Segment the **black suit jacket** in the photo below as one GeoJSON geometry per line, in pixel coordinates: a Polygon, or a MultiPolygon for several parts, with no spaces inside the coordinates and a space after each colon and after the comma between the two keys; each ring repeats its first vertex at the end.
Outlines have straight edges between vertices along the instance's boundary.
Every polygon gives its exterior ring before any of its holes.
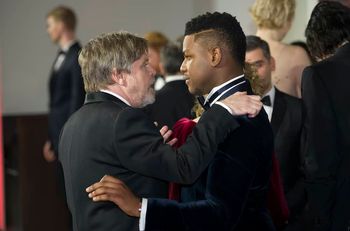
{"type": "Polygon", "coordinates": [[[76,41],[69,49],[66,54],[63,62],[59,69],[56,72],[52,67],[49,83],[49,140],[51,141],[52,147],[56,155],[57,154],[59,135],[64,124],[68,119],[70,115],[83,105],[85,95],[81,70],[78,60],[79,51],[81,50],[80,44],[76,41]]]}
{"type": "Polygon", "coordinates": [[[302,163],[300,149],[300,145],[302,125],[302,105],[301,100],[297,98],[284,93],[275,88],[275,96],[271,121],[274,137],[275,152],[280,165],[280,170],[283,183],[284,189],[290,212],[290,220],[293,220],[304,208],[306,204],[306,197],[302,171],[301,167],[302,163]]]}
{"type": "Polygon", "coordinates": [[[196,180],[208,165],[217,150],[218,143],[222,142],[229,132],[235,130],[239,125],[227,111],[219,106],[212,108],[199,122],[188,142],[180,148],[176,150],[164,143],[158,129],[142,110],[132,108],[113,96],[102,92],[87,94],[86,104],[72,115],[64,127],[61,136],[59,148],[59,158],[63,167],[68,205],[73,217],[73,230],[93,231],[98,230],[105,230],[134,231],[138,230],[138,218],[129,217],[111,202],[102,202],[96,203],[89,199],[85,191],[86,187],[99,180],[106,174],[118,177],[123,181],[140,197],[167,197],[167,181],[183,183],[190,183],[196,180]]]}
{"type": "Polygon", "coordinates": [[[156,98],[155,103],[145,108],[146,114],[148,114],[152,120],[156,121],[160,127],[166,125],[172,127],[176,122],[178,120],[184,117],[191,118],[191,111],[194,104],[194,97],[189,93],[188,88],[184,80],[177,80],[166,83],[163,88],[159,90],[156,94],[156,98]]]}
{"type": "Polygon", "coordinates": [[[306,68],[303,73],[302,82],[302,92],[303,108],[305,111],[305,120],[303,132],[303,142],[304,164],[306,176],[306,186],[310,207],[315,216],[314,230],[332,230],[337,231],[348,230],[350,226],[350,142],[350,92],[349,88],[350,84],[350,44],[348,43],[339,48],[333,56],[311,66],[306,68]]]}
{"type": "Polygon", "coordinates": [[[271,170],[271,164],[273,149],[273,137],[271,128],[266,114],[263,109],[256,118],[249,118],[244,116],[236,119],[241,126],[230,134],[221,144],[214,158],[207,169],[195,183],[183,188],[181,193],[182,204],[175,201],[160,199],[149,199],[148,203],[146,219],[146,230],[155,231],[186,230],[190,231],[239,230],[275,230],[266,208],[266,196],[271,170]]]}

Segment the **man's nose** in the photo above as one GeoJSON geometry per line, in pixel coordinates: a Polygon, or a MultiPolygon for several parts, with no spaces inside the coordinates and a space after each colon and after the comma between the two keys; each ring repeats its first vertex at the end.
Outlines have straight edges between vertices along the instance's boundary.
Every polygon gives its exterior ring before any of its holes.
{"type": "Polygon", "coordinates": [[[183,75],[186,71],[186,69],[185,60],[184,60],[181,65],[180,67],[180,71],[183,75]]]}

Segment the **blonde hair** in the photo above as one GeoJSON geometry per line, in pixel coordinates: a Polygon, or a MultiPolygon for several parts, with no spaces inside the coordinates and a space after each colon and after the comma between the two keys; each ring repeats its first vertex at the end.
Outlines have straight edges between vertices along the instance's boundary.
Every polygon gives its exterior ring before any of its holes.
{"type": "Polygon", "coordinates": [[[115,68],[119,71],[125,71],[130,72],[132,63],[139,59],[141,56],[147,52],[147,43],[145,39],[136,36],[127,32],[115,32],[113,33],[103,34],[96,38],[89,41],[82,49],[78,59],[81,69],[83,77],[85,90],[87,92],[96,92],[114,83],[111,77],[113,68],[115,68]]]}
{"type": "Polygon", "coordinates": [[[148,46],[158,51],[159,52],[161,48],[165,47],[168,43],[169,41],[167,37],[163,34],[159,32],[155,31],[150,32],[146,33],[144,38],[147,40],[148,44],[148,46]]]}
{"type": "Polygon", "coordinates": [[[278,29],[282,28],[285,24],[289,22],[293,19],[295,12],[295,4],[296,6],[295,0],[256,0],[250,9],[250,13],[258,28],[278,29]]]}
{"type": "Polygon", "coordinates": [[[60,21],[70,30],[74,31],[76,27],[77,21],[75,14],[73,10],[65,6],[58,6],[50,11],[47,15],[47,19],[49,17],[53,17],[56,21],[60,21]]]}

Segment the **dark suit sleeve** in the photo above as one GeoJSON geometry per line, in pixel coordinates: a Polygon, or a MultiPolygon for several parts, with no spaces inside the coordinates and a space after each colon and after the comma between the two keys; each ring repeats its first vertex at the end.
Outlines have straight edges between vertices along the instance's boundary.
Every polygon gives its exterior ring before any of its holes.
{"type": "Polygon", "coordinates": [[[71,93],[70,108],[69,115],[70,115],[80,108],[83,104],[84,102],[85,94],[83,80],[81,72],[81,69],[77,59],[77,55],[72,62],[72,66],[70,70],[71,78],[71,93]]]}
{"type": "Polygon", "coordinates": [[[334,204],[337,168],[340,159],[337,147],[337,142],[336,123],[334,114],[332,110],[332,105],[326,88],[319,73],[314,69],[309,67],[304,70],[302,81],[302,91],[303,107],[305,114],[305,119],[303,131],[303,138],[302,147],[304,158],[305,180],[310,208],[315,215],[315,228],[318,230],[328,230],[331,222],[332,208],[334,204]]]}
{"type": "Polygon", "coordinates": [[[218,144],[222,142],[228,134],[239,126],[233,116],[220,106],[216,105],[204,114],[190,136],[188,137],[187,142],[178,149],[174,149],[170,146],[163,143],[163,139],[159,132],[159,129],[146,116],[141,110],[129,108],[120,113],[115,124],[115,146],[116,152],[120,161],[126,168],[138,173],[151,177],[155,177],[166,181],[186,184],[194,182],[208,165],[216,153],[218,144]]]}
{"type": "Polygon", "coordinates": [[[233,155],[221,153],[217,153],[213,161],[210,165],[208,171],[206,192],[205,195],[205,200],[183,203],[179,203],[175,201],[163,199],[148,199],[146,218],[146,230],[159,231],[181,230],[196,231],[226,230],[230,230],[237,224],[247,199],[248,192],[251,186],[256,171],[257,161],[251,151],[248,147],[247,150],[241,150],[241,153],[237,152],[233,155]]]}

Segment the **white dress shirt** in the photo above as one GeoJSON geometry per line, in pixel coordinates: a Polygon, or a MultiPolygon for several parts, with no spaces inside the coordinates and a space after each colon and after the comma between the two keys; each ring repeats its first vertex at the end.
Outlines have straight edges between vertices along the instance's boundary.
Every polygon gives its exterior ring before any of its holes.
{"type": "Polygon", "coordinates": [[[182,80],[184,81],[184,76],[182,75],[170,75],[165,77],[165,82],[167,83],[175,81],[182,80]]]}
{"type": "Polygon", "coordinates": [[[103,89],[101,89],[100,92],[103,92],[111,95],[119,99],[126,104],[130,106],[131,106],[129,102],[121,96],[111,91],[103,89]]]}
{"type": "Polygon", "coordinates": [[[272,106],[269,106],[263,105],[264,109],[266,112],[268,116],[269,121],[271,122],[272,115],[274,102],[275,98],[275,89],[276,88],[272,87],[269,92],[268,92],[262,97],[268,96],[270,97],[271,105],[272,106]]]}

